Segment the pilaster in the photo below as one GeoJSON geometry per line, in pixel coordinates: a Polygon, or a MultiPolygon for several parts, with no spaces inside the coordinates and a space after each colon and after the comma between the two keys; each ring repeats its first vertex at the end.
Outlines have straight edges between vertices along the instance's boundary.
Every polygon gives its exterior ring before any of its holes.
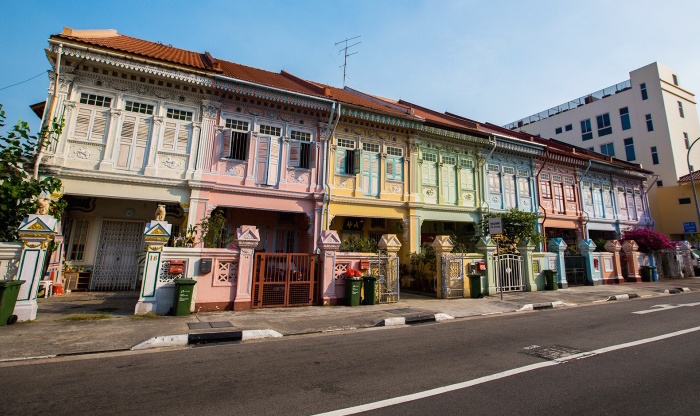
{"type": "MultiPolygon", "coordinates": [[[[158,280],[161,268],[163,248],[171,236],[172,225],[164,221],[154,221],[147,223],[144,232],[144,239],[146,247],[146,255],[142,280],[142,288],[140,296],[135,308],[135,314],[158,313],[164,313],[163,308],[158,308],[158,280]]],[[[159,299],[162,301],[167,301],[167,299],[159,299]]]]}
{"type": "Polygon", "coordinates": [[[577,245],[577,247],[582,254],[584,258],[588,282],[593,285],[599,285],[603,283],[602,279],[600,277],[596,271],[594,265],[593,253],[594,253],[597,246],[591,239],[581,239],[577,245]]]}
{"type": "Polygon", "coordinates": [[[639,273],[638,246],[634,240],[628,240],[623,243],[622,248],[626,256],[628,275],[625,280],[628,282],[642,282],[641,276],[639,273]]]}
{"type": "Polygon", "coordinates": [[[449,270],[446,270],[446,255],[452,252],[454,245],[449,236],[441,235],[436,237],[432,244],[432,246],[436,254],[436,260],[437,290],[436,288],[437,297],[442,299],[447,298],[447,291],[449,287],[449,270]]]}
{"type": "Polygon", "coordinates": [[[537,291],[538,289],[537,284],[535,280],[536,276],[534,272],[533,263],[533,253],[535,248],[529,239],[524,239],[518,243],[517,248],[523,258],[523,278],[527,291],[537,291]]]}
{"type": "Polygon", "coordinates": [[[489,236],[482,237],[476,245],[476,249],[484,255],[486,262],[487,276],[485,288],[482,288],[483,293],[487,295],[492,294],[491,291],[497,287],[496,282],[497,277],[496,274],[496,268],[495,259],[497,247],[495,241],[489,236]]]}
{"type": "Polygon", "coordinates": [[[624,282],[624,279],[621,272],[620,252],[622,249],[622,245],[616,240],[608,240],[605,244],[606,251],[613,253],[612,261],[613,265],[613,271],[612,275],[608,278],[604,279],[604,284],[616,284],[624,282]]]}
{"type": "Polygon", "coordinates": [[[260,242],[259,230],[255,226],[247,225],[243,225],[236,230],[236,236],[233,241],[240,249],[237,283],[233,309],[236,310],[250,310],[253,290],[254,250],[260,242]]]}
{"type": "Polygon", "coordinates": [[[558,282],[558,288],[568,288],[568,283],[566,279],[566,273],[565,264],[564,253],[567,247],[567,245],[562,238],[551,238],[547,245],[548,251],[557,255],[556,259],[558,282]]]}
{"type": "Polygon", "coordinates": [[[322,282],[321,280],[322,301],[324,306],[333,305],[337,304],[337,300],[335,284],[335,264],[336,252],[341,244],[340,238],[335,230],[323,230],[318,244],[321,251],[322,269],[322,282]]]}

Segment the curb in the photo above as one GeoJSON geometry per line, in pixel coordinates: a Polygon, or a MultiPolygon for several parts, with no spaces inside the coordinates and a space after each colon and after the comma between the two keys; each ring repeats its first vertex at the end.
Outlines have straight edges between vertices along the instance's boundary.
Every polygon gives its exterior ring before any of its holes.
{"type": "Polygon", "coordinates": [[[265,329],[267,330],[252,330],[232,331],[203,333],[185,334],[154,337],[136,345],[130,349],[133,351],[156,348],[192,345],[200,345],[219,342],[230,342],[282,337],[283,335],[273,330],[265,329]]]}
{"type": "Polygon", "coordinates": [[[435,314],[420,315],[416,315],[404,317],[397,317],[387,318],[382,320],[375,325],[375,327],[379,327],[398,326],[409,324],[416,324],[430,322],[439,322],[449,320],[453,320],[455,317],[442,313],[433,313],[435,314]]]}
{"type": "Polygon", "coordinates": [[[575,304],[568,304],[561,301],[556,301],[552,302],[548,302],[531,304],[526,304],[516,311],[527,311],[547,309],[551,309],[560,307],[571,306],[575,306],[575,304]]]}
{"type": "Polygon", "coordinates": [[[685,292],[691,292],[690,288],[684,287],[682,288],[677,288],[664,290],[663,294],[677,294],[685,292]]]}
{"type": "Polygon", "coordinates": [[[633,294],[626,294],[610,296],[606,299],[607,301],[620,300],[626,300],[635,298],[639,298],[640,296],[641,295],[635,293],[633,294]]]}

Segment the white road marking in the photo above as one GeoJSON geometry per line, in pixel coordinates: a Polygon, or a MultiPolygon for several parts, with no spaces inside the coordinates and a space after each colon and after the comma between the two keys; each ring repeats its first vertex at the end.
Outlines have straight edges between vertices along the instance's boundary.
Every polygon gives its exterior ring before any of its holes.
{"type": "Polygon", "coordinates": [[[417,400],[439,395],[523,373],[576,360],[590,357],[622,349],[636,346],[682,335],[694,332],[700,331],[700,326],[652,337],[602,348],[595,350],[560,358],[552,361],[543,362],[517,368],[463,382],[437,388],[402,396],[361,405],[319,414],[320,415],[331,415],[335,416],[348,415],[369,411],[417,400]]]}
{"type": "Polygon", "coordinates": [[[679,304],[675,305],[665,304],[658,305],[654,305],[650,308],[658,308],[656,309],[650,309],[641,311],[631,312],[637,314],[644,314],[673,309],[681,307],[699,306],[700,302],[694,302],[696,303],[679,304]]]}

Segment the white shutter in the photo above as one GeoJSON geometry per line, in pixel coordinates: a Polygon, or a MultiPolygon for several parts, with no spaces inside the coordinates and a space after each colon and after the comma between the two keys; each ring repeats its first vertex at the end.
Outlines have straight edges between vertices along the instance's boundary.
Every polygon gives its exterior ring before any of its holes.
{"type": "Polygon", "coordinates": [[[361,176],[361,187],[363,194],[368,195],[370,194],[370,153],[366,153],[362,155],[361,176]]]}
{"type": "Polygon", "coordinates": [[[175,136],[176,134],[177,124],[172,122],[166,122],[163,136],[163,140],[162,147],[169,150],[174,150],[175,136]]]}
{"type": "Polygon", "coordinates": [[[84,108],[80,108],[78,111],[75,125],[74,130],[74,138],[80,139],[87,140],[90,123],[92,112],[91,110],[84,108]]]}
{"type": "Polygon", "coordinates": [[[116,166],[120,168],[128,168],[129,160],[131,153],[132,146],[135,128],[135,117],[125,116],[122,126],[119,144],[119,151],[116,163],[116,166]]]}
{"type": "Polygon", "coordinates": [[[461,184],[461,188],[464,189],[469,190],[473,190],[474,188],[473,177],[473,171],[470,169],[462,168],[460,174],[461,184]]]}
{"type": "Polygon", "coordinates": [[[98,141],[103,142],[105,138],[106,127],[107,123],[107,112],[100,112],[96,111],[94,117],[90,134],[90,140],[98,141]]]}
{"type": "Polygon", "coordinates": [[[256,183],[266,183],[267,176],[268,170],[268,157],[270,145],[270,137],[262,137],[258,139],[258,148],[256,154],[256,183]]]}
{"type": "Polygon", "coordinates": [[[345,174],[345,168],[347,153],[346,149],[338,148],[337,147],[335,154],[335,172],[338,174],[345,174]]]}
{"type": "Polygon", "coordinates": [[[455,203],[456,201],[456,192],[455,173],[453,165],[446,165],[442,167],[441,177],[442,185],[442,194],[444,202],[455,203]]]}
{"type": "Polygon", "coordinates": [[[138,124],[138,128],[136,133],[136,137],[133,156],[131,164],[131,170],[139,170],[143,168],[150,131],[150,120],[140,119],[138,124]]]}
{"type": "Polygon", "coordinates": [[[300,161],[300,153],[301,143],[297,141],[289,141],[289,162],[288,166],[293,167],[299,167],[300,161]]]}
{"type": "Polygon", "coordinates": [[[278,180],[279,163],[280,143],[280,138],[270,138],[270,146],[268,167],[267,182],[268,185],[276,185],[278,180]]]}
{"type": "Polygon", "coordinates": [[[422,166],[422,183],[426,185],[433,185],[433,186],[437,185],[436,180],[437,180],[436,175],[436,165],[433,163],[426,163],[424,162],[422,166]]]}
{"type": "Polygon", "coordinates": [[[177,152],[186,153],[188,148],[189,136],[191,125],[181,124],[178,127],[176,150],[177,152]]]}

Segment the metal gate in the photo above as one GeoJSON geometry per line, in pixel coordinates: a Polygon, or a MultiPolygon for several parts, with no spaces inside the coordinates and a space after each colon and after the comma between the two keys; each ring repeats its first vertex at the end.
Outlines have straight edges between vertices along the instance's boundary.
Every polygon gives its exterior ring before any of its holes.
{"type": "Polygon", "coordinates": [[[452,254],[449,254],[442,257],[442,269],[441,284],[442,298],[448,299],[461,298],[464,296],[464,257],[452,254]]]}
{"type": "Polygon", "coordinates": [[[112,220],[103,220],[97,254],[90,285],[90,290],[103,291],[119,291],[134,290],[138,276],[138,255],[142,251],[144,223],[112,220]]]}
{"type": "Polygon", "coordinates": [[[255,253],[253,284],[253,294],[251,302],[251,308],[275,307],[306,306],[313,305],[316,256],[303,253],[255,253]]]}
{"type": "Polygon", "coordinates": [[[586,261],[585,257],[581,255],[570,255],[564,256],[565,264],[565,275],[568,286],[579,286],[587,284],[587,272],[585,263],[586,261]]]}
{"type": "Polygon", "coordinates": [[[495,256],[496,272],[496,290],[500,292],[502,287],[503,292],[514,291],[525,291],[525,286],[523,280],[523,275],[522,271],[523,261],[522,256],[514,254],[504,254],[495,256]]]}
{"type": "Polygon", "coordinates": [[[399,284],[399,265],[398,258],[394,256],[388,256],[385,251],[380,250],[377,257],[369,260],[369,275],[377,276],[377,299],[379,303],[389,303],[398,302],[400,297],[399,284]]]}

